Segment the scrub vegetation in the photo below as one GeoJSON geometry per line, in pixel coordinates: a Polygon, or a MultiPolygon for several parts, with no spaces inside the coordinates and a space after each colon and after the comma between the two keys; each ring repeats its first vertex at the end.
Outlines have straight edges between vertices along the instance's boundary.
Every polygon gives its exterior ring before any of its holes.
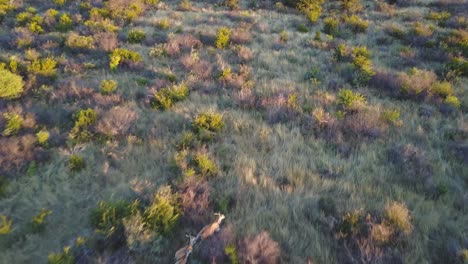
{"type": "Polygon", "coordinates": [[[33,0],[0,0],[0,263],[174,263],[174,258],[189,263],[400,263],[468,263],[468,6],[463,0],[33,0]],[[194,246],[187,259],[187,234],[194,246]]]}

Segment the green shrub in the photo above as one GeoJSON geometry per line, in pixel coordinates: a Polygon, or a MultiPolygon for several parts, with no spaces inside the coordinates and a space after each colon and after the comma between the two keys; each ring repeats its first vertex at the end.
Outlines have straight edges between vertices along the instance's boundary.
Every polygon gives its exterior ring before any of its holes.
{"type": "Polygon", "coordinates": [[[158,91],[154,93],[150,103],[152,107],[161,110],[167,110],[175,103],[186,99],[189,94],[189,90],[185,83],[182,83],[178,85],[174,85],[169,88],[163,88],[158,91]]]}
{"type": "Polygon", "coordinates": [[[353,48],[352,53],[354,57],[362,56],[363,57],[369,59],[371,54],[370,53],[367,48],[368,47],[362,46],[358,46],[353,48]]]}
{"type": "Polygon", "coordinates": [[[408,209],[405,204],[397,202],[392,202],[387,205],[385,209],[385,217],[389,224],[398,230],[402,231],[406,234],[408,234],[412,231],[412,227],[410,213],[408,209]]]}
{"type": "Polygon", "coordinates": [[[398,110],[384,110],[381,115],[382,120],[383,120],[388,123],[395,125],[397,125],[400,121],[400,111],[398,110]]]}
{"type": "Polygon", "coordinates": [[[451,15],[450,13],[445,11],[439,12],[431,11],[426,15],[426,19],[430,20],[437,21],[440,26],[444,26],[449,19],[450,19],[451,15]]]}
{"type": "Polygon", "coordinates": [[[220,131],[224,126],[222,115],[218,113],[212,113],[208,112],[206,113],[202,113],[196,116],[192,123],[192,127],[196,132],[200,132],[204,130],[206,131],[215,132],[215,133],[220,131]]]}
{"type": "Polygon", "coordinates": [[[51,264],[75,264],[75,259],[71,252],[70,251],[70,247],[64,247],[63,251],[58,253],[52,253],[48,255],[48,263],[51,264]]]}
{"type": "Polygon", "coordinates": [[[164,30],[169,28],[170,27],[170,23],[168,19],[163,19],[159,20],[156,24],[156,26],[160,29],[164,30]]]}
{"type": "Polygon", "coordinates": [[[5,69],[1,68],[0,69],[0,98],[3,99],[11,99],[18,98],[21,94],[23,91],[23,86],[24,84],[21,76],[15,74],[5,69]]]}
{"type": "Polygon", "coordinates": [[[412,68],[406,73],[398,73],[397,79],[400,85],[401,92],[406,95],[411,96],[416,96],[424,92],[429,92],[432,86],[437,80],[437,76],[434,72],[422,69],[412,68]]]}
{"type": "Polygon", "coordinates": [[[100,84],[100,93],[104,95],[108,95],[114,92],[117,88],[117,82],[113,80],[102,80],[100,84]]]}
{"type": "Polygon", "coordinates": [[[141,55],[137,52],[121,48],[116,48],[110,55],[110,61],[109,65],[111,70],[113,70],[117,68],[121,62],[132,62],[134,63],[142,61],[142,59],[141,55]]]}
{"type": "Polygon", "coordinates": [[[3,18],[9,13],[15,9],[15,6],[10,4],[11,2],[6,0],[2,0],[1,2],[0,0],[0,22],[2,22],[3,18]]]}
{"type": "Polygon", "coordinates": [[[198,173],[200,173],[202,177],[209,176],[215,176],[218,172],[218,168],[215,162],[212,160],[210,158],[207,154],[198,154],[194,156],[194,161],[197,168],[198,173]]]}
{"type": "Polygon", "coordinates": [[[71,30],[73,27],[73,21],[68,14],[64,13],[65,14],[62,14],[59,20],[59,22],[56,28],[57,28],[58,31],[65,32],[71,30]]]}
{"type": "Polygon", "coordinates": [[[240,264],[237,252],[237,250],[234,244],[228,244],[224,249],[224,253],[227,255],[229,259],[231,264],[240,264]]]}
{"type": "Polygon", "coordinates": [[[34,73],[40,75],[48,77],[55,77],[56,73],[56,71],[57,61],[50,57],[48,57],[44,59],[35,59],[28,68],[29,71],[34,73]]]}
{"type": "Polygon", "coordinates": [[[280,40],[283,42],[287,42],[288,40],[288,36],[287,32],[283,30],[280,34],[280,40]]]}
{"type": "Polygon", "coordinates": [[[223,49],[227,47],[230,41],[230,37],[232,33],[231,29],[230,29],[226,27],[222,27],[218,29],[217,33],[216,42],[215,41],[216,48],[221,49],[223,49]]]}
{"type": "Polygon", "coordinates": [[[361,11],[363,8],[361,4],[360,5],[360,0],[340,0],[341,4],[341,8],[345,11],[349,13],[355,13],[361,11]]]}
{"type": "Polygon", "coordinates": [[[231,9],[232,10],[240,9],[239,8],[238,0],[225,0],[224,5],[231,9]]]}
{"type": "Polygon", "coordinates": [[[66,45],[70,48],[75,49],[94,49],[95,47],[95,41],[93,37],[89,36],[80,36],[79,34],[72,32],[74,33],[69,34],[66,41],[66,45]]]}
{"type": "Polygon", "coordinates": [[[353,212],[347,212],[342,218],[339,224],[338,225],[338,230],[341,236],[346,237],[352,236],[359,232],[360,222],[361,217],[363,212],[359,211],[355,211],[353,212]]]}
{"type": "Polygon", "coordinates": [[[297,30],[302,33],[307,33],[309,32],[309,28],[304,24],[300,24],[297,26],[297,30]]]}
{"type": "Polygon", "coordinates": [[[362,19],[358,16],[356,15],[352,15],[350,16],[345,16],[344,19],[345,22],[350,29],[355,33],[362,33],[366,31],[368,27],[368,21],[362,19]]]}
{"type": "Polygon", "coordinates": [[[152,230],[158,234],[165,235],[169,234],[176,225],[179,219],[181,211],[175,195],[171,191],[170,187],[161,187],[158,191],[154,197],[152,203],[145,210],[143,215],[144,217],[144,221],[148,228],[152,230]]]}
{"type": "Polygon", "coordinates": [[[55,5],[62,6],[65,4],[66,0],[52,0],[52,1],[55,5]]]}
{"type": "Polygon", "coordinates": [[[448,70],[455,72],[456,75],[460,75],[466,77],[468,77],[468,60],[462,57],[454,57],[448,64],[447,66],[448,70]]]}
{"type": "Polygon", "coordinates": [[[36,139],[38,144],[42,146],[46,146],[48,145],[48,141],[50,136],[49,132],[46,130],[42,130],[36,133],[36,139]]]}
{"type": "Polygon", "coordinates": [[[89,140],[92,136],[91,132],[87,130],[91,127],[91,126],[95,124],[97,120],[97,113],[92,109],[87,109],[83,110],[83,109],[79,111],[73,115],[75,122],[74,126],[70,133],[70,138],[79,142],[81,142],[89,140]]]}
{"type": "Polygon", "coordinates": [[[69,170],[74,172],[78,172],[85,168],[85,163],[84,158],[76,154],[74,154],[70,156],[68,163],[68,168],[69,170]]]}
{"type": "Polygon", "coordinates": [[[444,101],[444,103],[457,109],[458,108],[462,105],[461,104],[459,100],[456,96],[450,95],[449,96],[448,95],[444,101]]]}
{"type": "Polygon", "coordinates": [[[357,110],[365,106],[367,102],[366,103],[366,98],[362,95],[358,93],[353,92],[352,90],[346,89],[340,89],[338,95],[338,99],[339,103],[344,109],[349,110],[357,110]]]}
{"type": "Polygon", "coordinates": [[[334,58],[338,61],[343,61],[348,55],[347,48],[345,44],[344,43],[340,43],[340,44],[336,46],[335,51],[333,55],[334,58]]]}
{"type": "Polygon", "coordinates": [[[138,211],[138,202],[130,203],[122,200],[113,203],[104,201],[100,201],[95,209],[91,213],[90,221],[96,232],[103,235],[107,238],[112,237],[116,233],[122,232],[123,226],[123,219],[130,216],[134,214],[138,211]]]}
{"type": "Polygon", "coordinates": [[[159,0],[144,0],[144,3],[148,5],[156,5],[161,1],[159,0]]]}
{"type": "Polygon", "coordinates": [[[128,33],[128,37],[127,38],[129,43],[141,43],[146,37],[146,32],[140,29],[133,29],[128,33]]]}
{"type": "Polygon", "coordinates": [[[338,33],[339,21],[336,17],[328,17],[324,19],[324,26],[323,31],[327,34],[334,36],[336,36],[338,33]]]}
{"type": "Polygon", "coordinates": [[[431,90],[434,94],[440,97],[445,98],[450,95],[453,95],[453,89],[451,83],[446,81],[442,81],[444,82],[436,82],[432,85],[431,90]]]}
{"type": "Polygon", "coordinates": [[[45,227],[45,223],[46,217],[52,213],[52,211],[51,210],[47,210],[43,208],[39,214],[35,216],[32,217],[31,225],[32,227],[33,232],[39,232],[43,231],[45,227]]]}
{"type": "Polygon", "coordinates": [[[7,121],[5,128],[2,134],[4,136],[10,136],[18,134],[19,131],[22,127],[24,120],[20,115],[12,113],[4,113],[3,116],[7,121]]]}
{"type": "Polygon", "coordinates": [[[12,220],[8,219],[9,218],[5,215],[0,215],[0,235],[6,235],[10,233],[12,229],[12,220]]]}
{"type": "Polygon", "coordinates": [[[319,18],[321,14],[322,8],[322,6],[325,1],[326,0],[283,0],[284,3],[288,6],[296,8],[298,10],[306,15],[309,21],[313,23],[317,21],[319,18]]]}
{"type": "Polygon", "coordinates": [[[32,21],[34,22],[29,23],[29,26],[28,27],[31,32],[34,33],[40,34],[44,32],[44,29],[40,26],[38,22],[32,21]]]}
{"type": "Polygon", "coordinates": [[[354,56],[354,57],[352,61],[353,65],[358,69],[358,71],[354,80],[355,84],[361,86],[362,86],[366,85],[369,81],[375,74],[372,63],[369,58],[370,54],[365,47],[357,47],[353,50],[354,56]]]}

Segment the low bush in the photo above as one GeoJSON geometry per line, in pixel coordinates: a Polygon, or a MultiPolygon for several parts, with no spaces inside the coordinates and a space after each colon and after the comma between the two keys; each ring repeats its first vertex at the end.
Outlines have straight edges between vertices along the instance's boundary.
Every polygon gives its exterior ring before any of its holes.
{"type": "Polygon", "coordinates": [[[117,88],[117,82],[113,80],[102,80],[100,84],[100,93],[104,95],[108,95],[114,92],[117,88]]]}
{"type": "Polygon", "coordinates": [[[386,206],[385,211],[385,218],[388,222],[390,225],[406,234],[409,234],[412,230],[413,226],[412,228],[410,213],[408,209],[405,204],[397,202],[391,202],[386,206]]]}
{"type": "Polygon", "coordinates": [[[40,130],[40,131],[36,133],[36,139],[38,144],[44,147],[46,147],[48,144],[49,139],[50,135],[48,131],[46,130],[40,130]]]}
{"type": "Polygon", "coordinates": [[[238,253],[242,263],[264,263],[275,264],[280,263],[280,256],[281,250],[278,242],[274,241],[270,236],[270,235],[267,231],[263,231],[263,232],[254,236],[250,236],[242,240],[239,246],[238,253]]]}
{"type": "Polygon", "coordinates": [[[57,61],[51,57],[46,57],[48,58],[40,59],[36,59],[32,62],[28,68],[29,71],[33,73],[47,77],[55,77],[56,75],[56,71],[57,61]]]}
{"type": "Polygon", "coordinates": [[[339,22],[338,18],[334,17],[328,17],[324,19],[324,26],[323,30],[326,34],[330,35],[335,36],[337,35],[339,31],[338,32],[339,26],[339,22]]]}
{"type": "Polygon", "coordinates": [[[85,168],[85,163],[84,158],[76,154],[74,154],[69,157],[68,166],[67,166],[69,170],[74,172],[78,172],[85,168]]]}
{"type": "Polygon", "coordinates": [[[66,41],[66,46],[72,49],[94,49],[95,47],[95,41],[93,37],[91,36],[80,36],[79,34],[72,32],[74,33],[69,34],[66,41]]]}
{"type": "Polygon", "coordinates": [[[360,18],[360,17],[356,15],[353,15],[349,16],[345,16],[344,19],[345,22],[350,29],[355,33],[363,33],[367,30],[369,22],[360,18]]]}
{"type": "Polygon", "coordinates": [[[32,217],[31,225],[32,229],[32,231],[36,233],[39,232],[43,231],[45,227],[45,221],[47,216],[51,214],[52,214],[52,212],[51,210],[47,210],[43,208],[39,214],[35,216],[32,217]]]}
{"type": "Polygon", "coordinates": [[[0,215],[0,235],[5,235],[9,234],[12,230],[12,225],[13,223],[11,219],[10,219],[5,215],[0,215]]]}
{"type": "Polygon", "coordinates": [[[436,82],[432,85],[430,89],[432,93],[440,97],[445,98],[448,96],[453,95],[453,89],[451,83],[446,81],[442,81],[444,82],[436,82]]]}
{"type": "Polygon", "coordinates": [[[383,121],[394,125],[398,125],[401,123],[400,116],[400,111],[398,110],[384,110],[381,115],[381,117],[383,120],[383,121]]]}
{"type": "Polygon", "coordinates": [[[360,5],[360,0],[340,0],[340,4],[342,9],[347,12],[350,13],[354,13],[362,11],[363,8],[361,4],[360,5]]]}
{"type": "Polygon", "coordinates": [[[166,110],[170,108],[174,103],[185,100],[189,94],[189,89],[185,83],[182,83],[178,85],[174,85],[168,88],[163,88],[153,93],[150,104],[154,108],[161,110],[166,110]]]}
{"type": "Polygon", "coordinates": [[[88,130],[91,126],[95,124],[97,120],[97,114],[93,109],[87,108],[89,109],[83,109],[79,111],[73,115],[75,122],[74,126],[70,133],[69,137],[73,140],[79,142],[81,142],[89,140],[92,136],[91,132],[88,130]]]}
{"type": "Polygon", "coordinates": [[[288,6],[296,8],[298,10],[306,15],[310,22],[314,23],[318,20],[321,14],[322,10],[322,5],[324,4],[325,0],[283,0],[284,3],[288,6]]]}
{"type": "Polygon", "coordinates": [[[176,225],[180,217],[180,206],[177,200],[177,198],[172,192],[171,188],[168,186],[160,188],[154,197],[152,202],[145,210],[143,214],[144,217],[144,221],[148,228],[152,230],[158,234],[165,235],[169,234],[176,225]]]}
{"type": "Polygon", "coordinates": [[[128,34],[127,39],[129,43],[141,43],[146,37],[146,32],[140,29],[132,29],[128,34]]]}
{"type": "Polygon", "coordinates": [[[207,113],[202,113],[196,116],[193,121],[192,124],[193,129],[197,132],[200,132],[204,130],[212,132],[219,132],[225,126],[222,115],[218,113],[206,112],[207,113]]]}
{"type": "Polygon", "coordinates": [[[459,100],[456,96],[450,95],[446,97],[444,101],[445,104],[456,109],[460,108],[461,104],[459,100]]]}
{"type": "Polygon", "coordinates": [[[218,29],[215,44],[216,48],[220,49],[224,49],[225,48],[229,45],[230,39],[231,33],[232,35],[232,30],[226,27],[222,27],[218,29]]]}
{"type": "Polygon", "coordinates": [[[23,87],[24,85],[22,77],[18,75],[13,73],[6,69],[0,68],[0,98],[3,99],[11,99],[18,98],[21,94],[23,91],[23,87]]]}
{"type": "Polygon", "coordinates": [[[207,154],[196,154],[194,158],[195,166],[196,164],[197,172],[203,177],[209,176],[207,177],[215,176],[218,172],[218,168],[215,162],[212,160],[210,158],[207,154]]]}
{"type": "Polygon", "coordinates": [[[13,113],[4,113],[3,116],[7,121],[4,130],[2,134],[4,136],[12,136],[18,134],[19,131],[22,127],[24,120],[20,115],[13,113]]]}
{"type": "Polygon", "coordinates": [[[430,89],[437,79],[437,77],[435,73],[431,71],[413,68],[408,71],[408,72],[404,73],[400,73],[397,75],[397,79],[400,86],[400,90],[403,95],[412,97],[416,97],[420,95],[426,96],[430,91],[430,89]]]}
{"type": "Polygon", "coordinates": [[[66,32],[72,29],[73,27],[73,21],[69,15],[65,13],[60,16],[60,17],[58,25],[56,27],[57,30],[62,32],[66,32]]]}
{"type": "Polygon", "coordinates": [[[75,259],[73,255],[70,251],[70,247],[64,247],[63,251],[58,253],[52,253],[48,255],[48,264],[75,264],[75,259]]]}
{"type": "Polygon", "coordinates": [[[367,103],[366,98],[362,95],[351,90],[347,89],[340,89],[338,95],[338,101],[341,106],[346,110],[352,110],[350,111],[362,109],[366,104],[367,103]]]}
{"type": "Polygon", "coordinates": [[[110,60],[109,65],[111,70],[115,70],[122,62],[135,63],[142,61],[142,59],[141,55],[137,52],[121,48],[116,48],[110,55],[110,60]]]}

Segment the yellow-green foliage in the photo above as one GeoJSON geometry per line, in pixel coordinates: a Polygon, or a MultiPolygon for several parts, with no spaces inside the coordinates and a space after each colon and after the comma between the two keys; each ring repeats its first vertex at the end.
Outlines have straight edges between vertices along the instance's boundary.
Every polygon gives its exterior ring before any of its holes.
{"type": "Polygon", "coordinates": [[[223,118],[221,114],[217,113],[209,112],[205,112],[207,113],[202,113],[196,116],[192,123],[192,126],[196,132],[200,132],[204,130],[212,132],[219,132],[224,126],[223,118]]]}
{"type": "Polygon", "coordinates": [[[39,145],[46,146],[47,146],[50,135],[48,131],[46,130],[42,130],[36,133],[36,139],[39,145]]]}
{"type": "Polygon", "coordinates": [[[23,85],[24,85],[22,77],[18,75],[13,73],[6,69],[0,68],[0,98],[11,99],[19,97],[23,91],[23,85]]]}
{"type": "Polygon", "coordinates": [[[114,80],[102,80],[100,84],[100,90],[101,94],[106,95],[113,93],[117,88],[118,83],[114,80]]]}
{"type": "Polygon", "coordinates": [[[159,0],[144,0],[145,4],[150,5],[156,5],[161,1],[159,0]]]}
{"type": "Polygon", "coordinates": [[[338,34],[338,32],[339,20],[335,17],[328,17],[324,19],[324,26],[323,31],[327,34],[334,36],[338,34]]]}
{"type": "Polygon", "coordinates": [[[226,27],[222,27],[218,29],[217,34],[216,40],[215,44],[218,49],[223,49],[227,47],[230,41],[230,37],[232,33],[231,29],[230,29],[226,27]]]}
{"type": "Polygon", "coordinates": [[[181,211],[177,198],[172,192],[171,188],[168,186],[166,187],[161,187],[158,191],[154,197],[152,202],[145,210],[143,216],[144,216],[144,220],[148,228],[159,234],[165,235],[170,233],[177,223],[179,219],[181,211]]]}
{"type": "Polygon", "coordinates": [[[146,37],[146,32],[140,29],[133,29],[128,33],[128,37],[127,38],[130,43],[139,43],[145,39],[146,37]]]}
{"type": "Polygon", "coordinates": [[[300,11],[305,14],[310,22],[316,22],[319,18],[321,14],[322,10],[322,6],[325,1],[326,0],[287,0],[284,2],[290,6],[294,7],[300,11]]]}
{"type": "Polygon", "coordinates": [[[238,264],[240,263],[238,257],[237,250],[234,244],[228,244],[224,249],[225,254],[227,255],[229,259],[231,264],[238,264]]]}
{"type": "Polygon", "coordinates": [[[405,204],[397,202],[391,202],[386,206],[385,211],[385,218],[391,226],[407,234],[411,233],[413,227],[412,226],[411,221],[410,212],[408,209],[405,204]]]}
{"type": "Polygon", "coordinates": [[[168,19],[163,19],[159,20],[156,24],[156,26],[160,29],[168,29],[170,27],[170,23],[168,19]]]}
{"type": "Polygon", "coordinates": [[[80,142],[89,140],[92,136],[92,133],[88,130],[91,126],[95,124],[97,120],[97,113],[92,109],[88,108],[88,109],[81,110],[74,114],[75,125],[74,126],[70,133],[70,139],[80,142]]]}
{"type": "Polygon", "coordinates": [[[434,94],[440,97],[445,98],[448,96],[453,94],[453,89],[451,83],[446,81],[442,81],[444,82],[436,82],[432,85],[431,90],[434,94]]]}
{"type": "Polygon", "coordinates": [[[29,71],[36,74],[48,77],[55,77],[56,73],[56,71],[57,61],[50,57],[46,57],[48,58],[40,59],[35,59],[28,68],[29,71]]]}
{"type": "Polygon", "coordinates": [[[43,230],[45,226],[45,221],[47,216],[51,214],[52,214],[52,212],[51,210],[47,210],[43,208],[39,214],[35,216],[32,217],[32,219],[31,223],[33,232],[39,232],[43,230]]]}
{"type": "Polygon", "coordinates": [[[345,15],[344,20],[347,25],[353,32],[358,33],[362,33],[366,31],[368,27],[368,21],[362,19],[358,16],[356,15],[352,15],[350,16],[346,16],[345,15]]]}
{"type": "Polygon", "coordinates": [[[340,105],[346,110],[357,110],[365,106],[367,102],[365,97],[362,95],[351,90],[347,89],[340,89],[339,93],[338,94],[338,100],[340,105]]]}
{"type": "Polygon", "coordinates": [[[189,89],[185,83],[182,83],[178,85],[174,85],[168,88],[163,88],[153,94],[151,101],[151,106],[160,110],[167,110],[175,103],[186,99],[189,94],[189,89]]]}
{"type": "Polygon", "coordinates": [[[73,26],[73,21],[68,14],[65,13],[60,16],[59,22],[57,26],[57,30],[64,32],[69,31],[73,26]]]}
{"type": "Polygon", "coordinates": [[[134,63],[142,61],[142,59],[141,55],[137,52],[128,50],[129,49],[118,48],[113,51],[110,55],[110,60],[109,65],[111,70],[113,70],[117,68],[121,62],[134,62],[134,63]]]}
{"type": "Polygon", "coordinates": [[[398,110],[384,110],[381,115],[381,117],[384,121],[394,125],[398,125],[400,122],[400,111],[398,110]]]}
{"type": "Polygon", "coordinates": [[[93,49],[95,46],[95,41],[93,37],[91,36],[80,36],[79,34],[72,32],[74,33],[69,34],[66,41],[66,45],[70,48],[75,49],[93,49]]]}
{"type": "Polygon", "coordinates": [[[16,8],[12,5],[11,6],[11,1],[7,0],[0,0],[0,23],[4,17],[5,16],[10,12],[16,8]]]}
{"type": "Polygon", "coordinates": [[[287,42],[288,40],[288,36],[287,32],[283,30],[280,34],[280,40],[283,42],[287,42]]]}
{"type": "Polygon", "coordinates": [[[342,9],[347,12],[350,13],[355,13],[360,11],[363,9],[360,3],[360,0],[340,0],[342,9]]]}
{"type": "Polygon", "coordinates": [[[371,60],[369,59],[370,55],[370,54],[365,47],[356,47],[353,51],[354,58],[353,58],[352,62],[353,64],[358,70],[357,76],[354,81],[357,85],[361,85],[362,86],[366,85],[371,78],[371,77],[375,75],[375,74],[371,60]]]}
{"type": "Polygon", "coordinates": [[[35,33],[40,34],[44,32],[44,29],[36,22],[34,21],[30,23],[28,29],[29,27],[29,30],[33,33],[35,33]]]}
{"type": "Polygon", "coordinates": [[[11,219],[7,219],[9,218],[5,215],[0,215],[0,235],[6,235],[10,233],[12,229],[12,223],[13,223],[11,219]]]}
{"type": "Polygon", "coordinates": [[[6,125],[2,134],[4,136],[10,136],[18,134],[18,133],[21,128],[24,121],[24,120],[20,115],[12,113],[4,113],[3,116],[7,121],[6,125]]]}
{"type": "MultiPolygon", "coordinates": [[[[73,255],[70,251],[70,247],[64,247],[63,251],[58,253],[52,253],[48,255],[48,264],[73,264],[75,263],[75,259],[73,255]]],[[[64,0],[60,0],[62,1],[64,0]]]]}
{"type": "Polygon", "coordinates": [[[461,105],[460,101],[459,100],[456,96],[450,95],[449,96],[448,95],[444,101],[446,104],[451,106],[455,108],[459,108],[461,105]]]}
{"type": "Polygon", "coordinates": [[[198,154],[194,156],[194,161],[196,165],[198,173],[199,173],[203,176],[215,176],[218,172],[218,168],[215,162],[212,160],[210,158],[207,154],[198,154]]]}
{"type": "Polygon", "coordinates": [[[63,6],[65,4],[66,0],[52,0],[53,3],[59,6],[63,6]]]}
{"type": "Polygon", "coordinates": [[[130,203],[122,200],[112,203],[113,202],[100,201],[97,207],[92,212],[90,218],[91,225],[94,227],[96,232],[104,235],[107,237],[113,236],[114,232],[121,230],[123,227],[123,219],[137,212],[138,208],[138,202],[130,203]]]}

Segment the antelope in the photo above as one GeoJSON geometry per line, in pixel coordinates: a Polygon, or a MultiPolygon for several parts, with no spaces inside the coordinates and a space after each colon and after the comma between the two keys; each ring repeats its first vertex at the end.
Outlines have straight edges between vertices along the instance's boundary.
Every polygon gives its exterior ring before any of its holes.
{"type": "Polygon", "coordinates": [[[189,245],[183,247],[176,251],[175,256],[175,264],[186,264],[189,256],[191,254],[192,250],[197,238],[190,235],[186,235],[189,239],[189,245]]]}
{"type": "Polygon", "coordinates": [[[220,230],[220,225],[223,219],[225,219],[225,217],[223,214],[219,213],[214,213],[214,215],[218,216],[218,220],[204,227],[203,227],[197,235],[196,239],[197,241],[200,237],[202,239],[200,240],[204,240],[220,230]]]}

